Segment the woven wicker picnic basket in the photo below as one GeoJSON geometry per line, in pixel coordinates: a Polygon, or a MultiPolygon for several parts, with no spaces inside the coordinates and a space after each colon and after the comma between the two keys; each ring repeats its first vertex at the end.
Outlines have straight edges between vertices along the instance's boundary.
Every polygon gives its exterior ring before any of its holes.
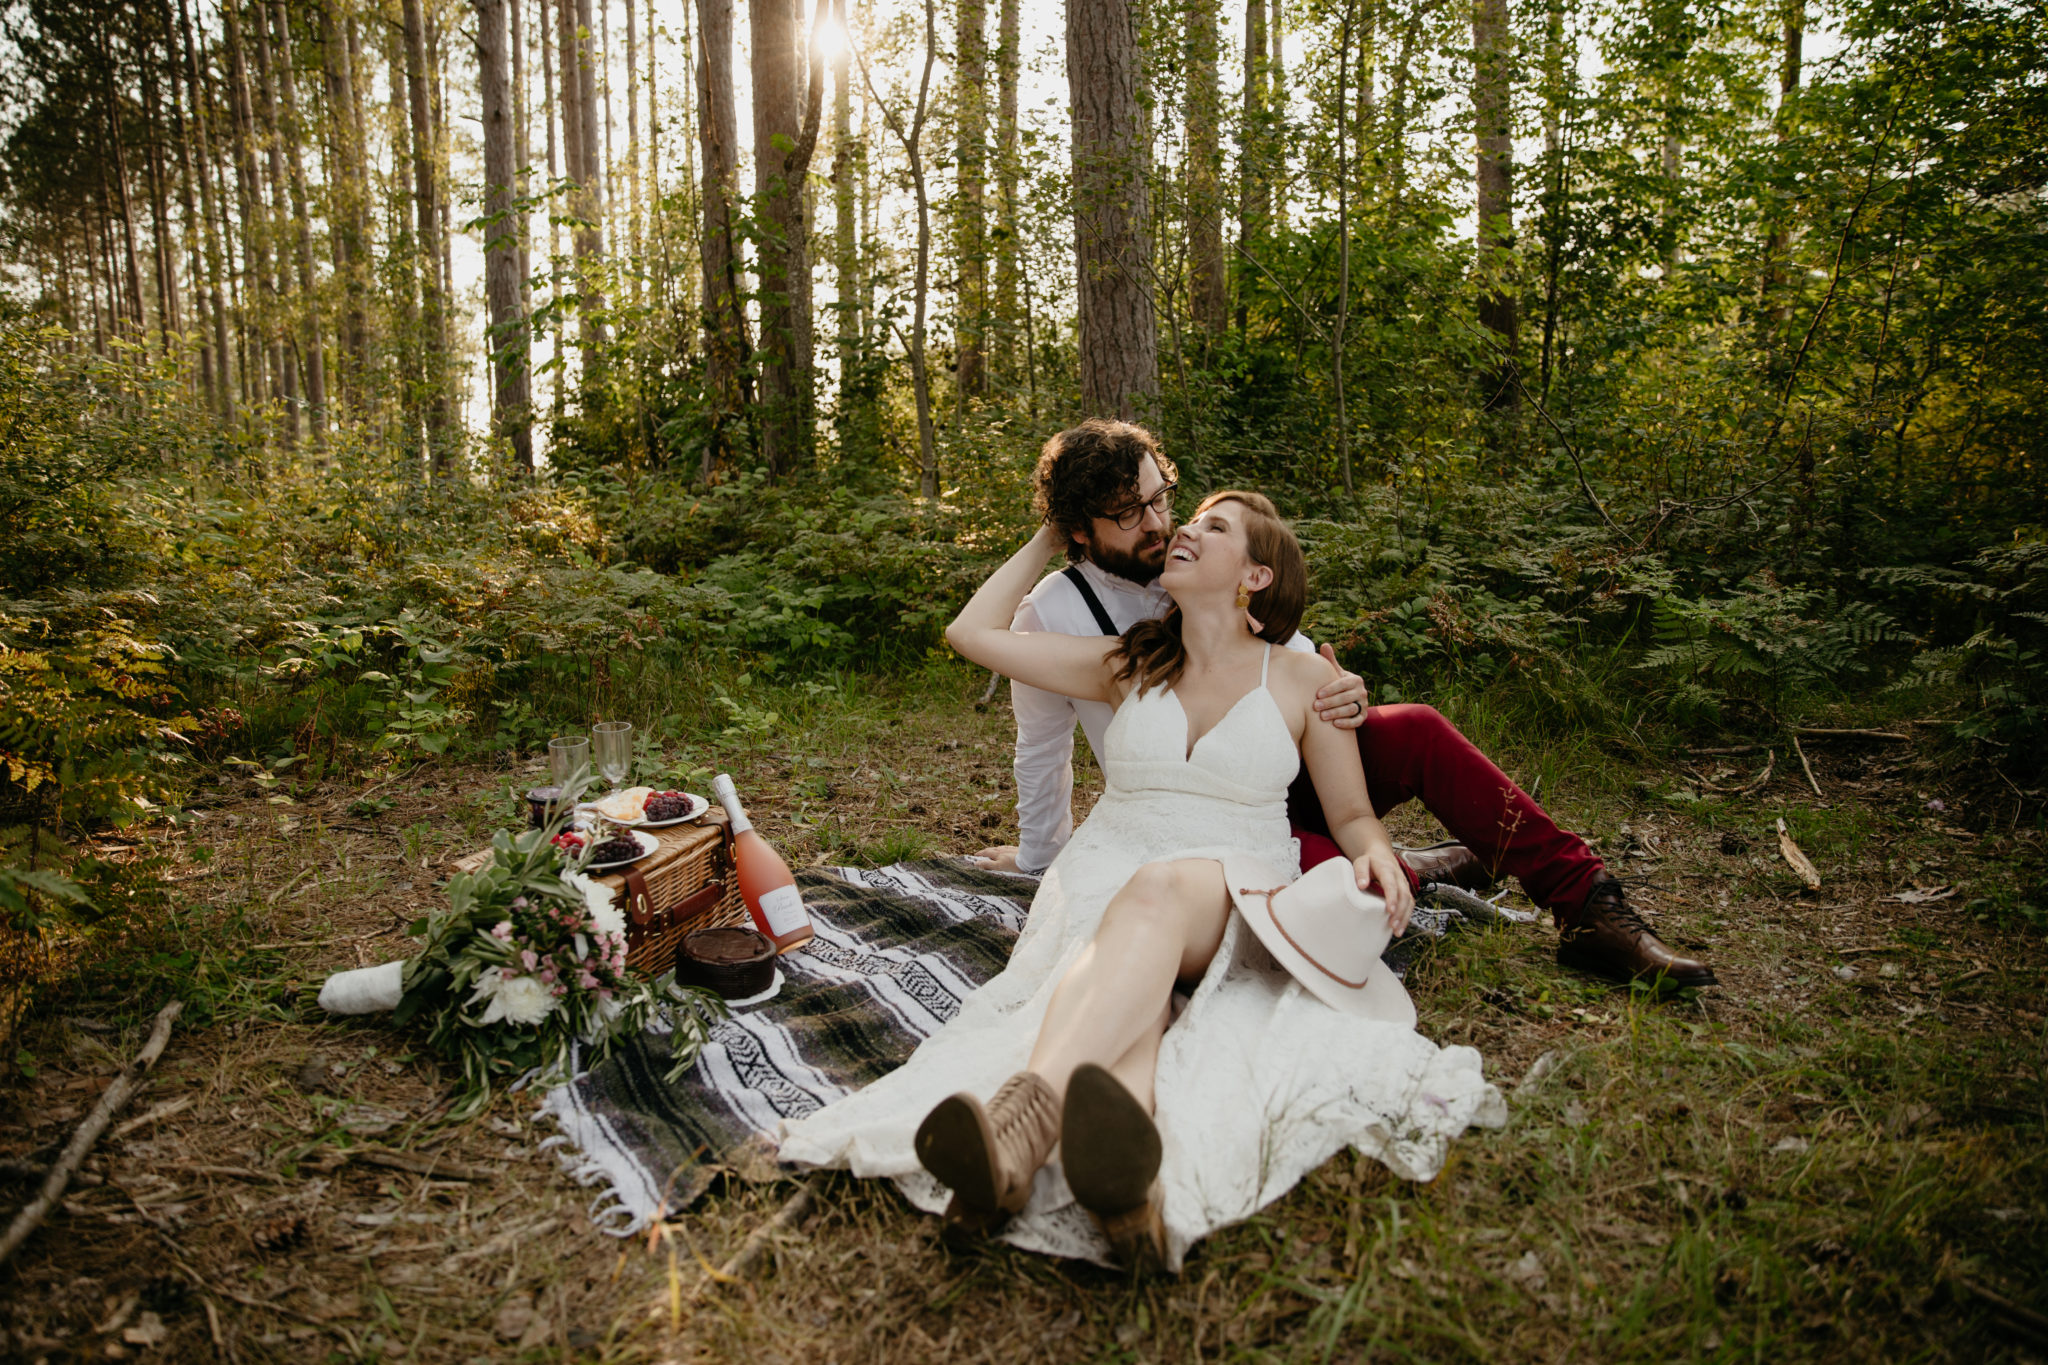
{"type": "MultiPolygon", "coordinates": [[[[672,969],[676,951],[686,933],[702,928],[750,925],[751,921],[734,876],[730,827],[723,812],[715,807],[697,822],[647,832],[659,842],[655,851],[629,867],[598,880],[615,891],[615,901],[628,917],[628,968],[651,976],[672,969]]],[[[454,865],[459,871],[474,871],[489,861],[489,849],[466,856],[454,865]]]]}

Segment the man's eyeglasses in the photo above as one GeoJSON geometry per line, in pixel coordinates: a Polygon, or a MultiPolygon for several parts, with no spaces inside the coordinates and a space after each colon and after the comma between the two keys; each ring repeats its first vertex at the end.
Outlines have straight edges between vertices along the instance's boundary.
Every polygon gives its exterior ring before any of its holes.
{"type": "Polygon", "coordinates": [[[1105,513],[1108,518],[1113,520],[1120,529],[1127,531],[1138,528],[1148,510],[1158,513],[1161,517],[1170,517],[1178,484],[1172,483],[1163,487],[1149,499],[1133,503],[1113,513],[1105,513]]]}

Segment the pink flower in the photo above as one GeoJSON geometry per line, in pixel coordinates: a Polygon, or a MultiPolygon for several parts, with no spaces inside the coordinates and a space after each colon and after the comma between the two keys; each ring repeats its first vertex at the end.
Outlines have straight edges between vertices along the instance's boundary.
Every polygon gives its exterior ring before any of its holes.
{"type": "Polygon", "coordinates": [[[539,957],[532,949],[526,949],[521,954],[522,964],[528,972],[534,971],[539,966],[539,957]]]}
{"type": "Polygon", "coordinates": [[[598,986],[598,980],[590,971],[586,970],[579,974],[578,981],[579,986],[585,990],[595,990],[598,986]]]}
{"type": "Polygon", "coordinates": [[[509,941],[512,935],[512,923],[508,920],[499,922],[490,932],[493,937],[502,941],[509,941]]]}

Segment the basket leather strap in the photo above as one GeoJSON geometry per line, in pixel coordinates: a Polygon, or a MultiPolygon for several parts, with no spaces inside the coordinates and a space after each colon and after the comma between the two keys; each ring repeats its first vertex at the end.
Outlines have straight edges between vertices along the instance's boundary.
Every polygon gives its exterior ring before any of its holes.
{"type": "Polygon", "coordinates": [[[627,913],[632,923],[644,927],[658,917],[645,879],[638,868],[628,867],[623,872],[623,890],[627,899],[627,913]]]}
{"type": "Polygon", "coordinates": [[[686,921],[715,907],[723,897],[724,887],[722,882],[712,881],[673,907],[669,913],[678,919],[686,921]]]}

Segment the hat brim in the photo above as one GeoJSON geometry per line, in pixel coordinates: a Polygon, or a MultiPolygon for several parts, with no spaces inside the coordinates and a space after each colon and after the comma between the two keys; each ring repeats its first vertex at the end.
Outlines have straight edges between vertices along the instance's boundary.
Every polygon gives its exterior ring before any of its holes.
{"type": "Polygon", "coordinates": [[[1411,1027],[1418,1021],[1413,1003],[1400,981],[1380,957],[1392,936],[1382,899],[1356,890],[1350,859],[1337,858],[1319,865],[1283,890],[1267,893],[1280,885],[1275,873],[1259,859],[1226,859],[1227,887],[1240,914],[1269,953],[1310,993],[1341,1012],[1356,1017],[1411,1027]],[[1275,919],[1274,900],[1286,902],[1305,896],[1347,898],[1359,911],[1359,932],[1367,936],[1371,956],[1362,978],[1347,981],[1315,958],[1275,919]]]}

